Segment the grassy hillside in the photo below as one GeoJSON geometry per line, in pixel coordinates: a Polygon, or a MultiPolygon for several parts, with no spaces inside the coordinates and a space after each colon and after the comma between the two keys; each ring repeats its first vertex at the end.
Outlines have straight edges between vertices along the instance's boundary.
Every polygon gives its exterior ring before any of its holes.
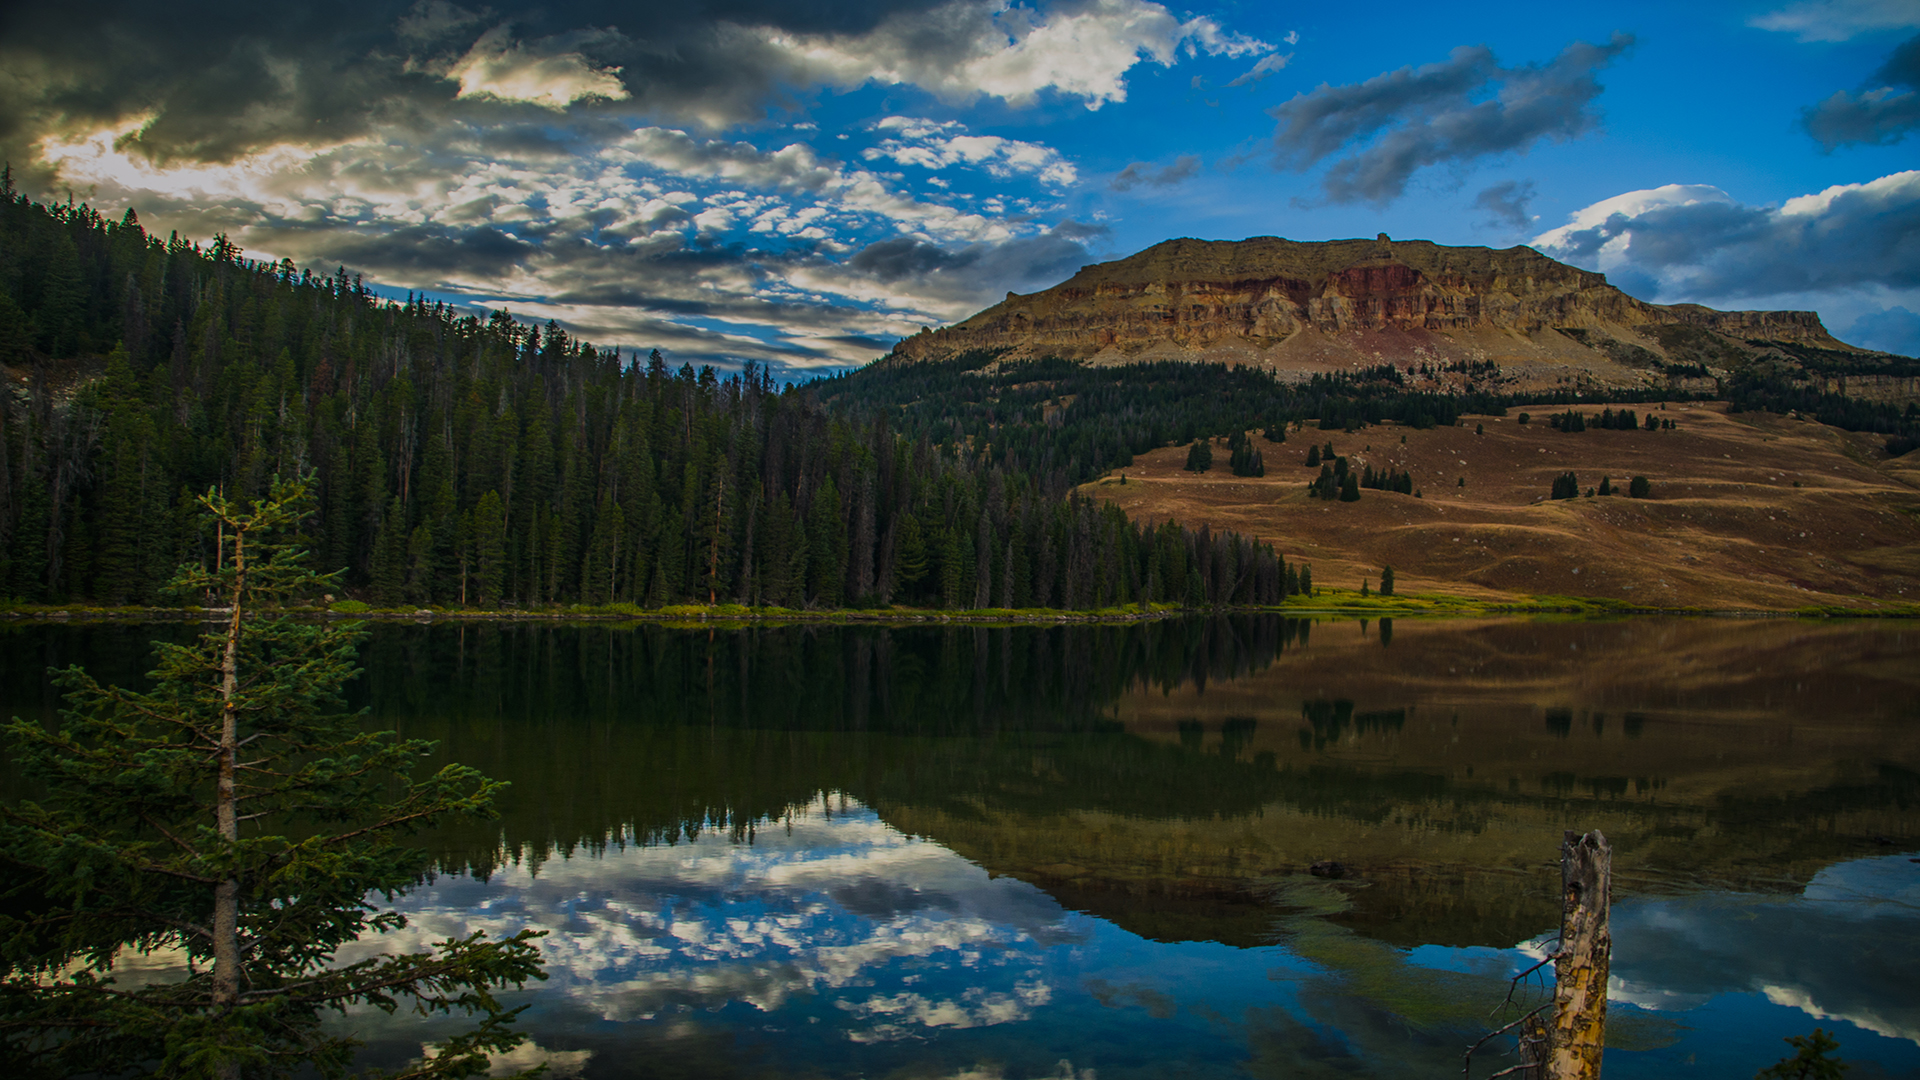
{"type": "Polygon", "coordinates": [[[1355,589],[1390,564],[1402,592],[1443,591],[1492,598],[1546,594],[1600,596],[1644,605],[1783,610],[1828,605],[1870,610],[1920,601],[1920,459],[1887,457],[1877,438],[1771,413],[1731,412],[1724,403],[1693,403],[1651,413],[1676,424],[1673,429],[1556,431],[1547,420],[1562,407],[1510,407],[1504,417],[1464,417],[1458,426],[1418,430],[1388,422],[1352,433],[1301,431],[1279,445],[1253,434],[1267,467],[1262,477],[1235,477],[1221,464],[1205,473],[1186,472],[1187,447],[1155,449],[1083,488],[1140,519],[1230,528],[1271,541],[1288,559],[1310,561],[1319,585],[1355,589]],[[1320,471],[1303,466],[1308,446],[1330,442],[1352,469],[1411,473],[1419,495],[1364,488],[1356,503],[1312,498],[1307,485],[1320,471]],[[1575,474],[1581,496],[1561,501],[1547,498],[1556,476],[1575,474]],[[1628,498],[1624,489],[1636,474],[1649,478],[1649,498],[1628,498]],[[1586,496],[1605,478],[1623,490],[1613,497],[1586,496]]]}

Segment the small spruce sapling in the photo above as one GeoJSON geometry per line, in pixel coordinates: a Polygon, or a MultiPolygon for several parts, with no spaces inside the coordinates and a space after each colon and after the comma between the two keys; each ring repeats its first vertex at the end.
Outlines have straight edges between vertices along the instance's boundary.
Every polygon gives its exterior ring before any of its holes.
{"type": "Polygon", "coordinates": [[[470,1076],[522,1040],[493,990],[544,977],[532,930],[491,943],[480,934],[437,942],[433,951],[336,963],[337,952],[360,936],[405,926],[405,918],[377,903],[411,886],[428,863],[399,838],[450,814],[489,815],[500,785],[459,764],[413,779],[431,744],[366,730],[360,715],[340,711],[342,687],[353,675],[359,627],[260,617],[257,606],[321,593],[331,580],[304,567],[304,553],[271,537],[290,533],[307,514],[311,481],[273,479],[269,496],[244,508],[214,492],[199,500],[220,528],[218,569],[186,568],[174,583],[182,594],[219,596],[226,622],[191,645],[160,644],[152,691],[103,686],[77,667],[58,673],[68,706],[51,726],[14,719],[4,727],[12,758],[45,792],[0,810],[0,840],[13,866],[0,926],[7,962],[0,984],[0,1042],[14,1075],[117,1075],[128,1072],[223,1078],[288,1076],[306,1067],[333,1078],[350,1068],[356,1040],[321,1027],[321,1014],[357,1005],[481,1016],[477,1027],[442,1043],[405,1076],[470,1076]],[[171,951],[187,960],[179,976],[147,984],[115,981],[122,955],[171,951]]]}

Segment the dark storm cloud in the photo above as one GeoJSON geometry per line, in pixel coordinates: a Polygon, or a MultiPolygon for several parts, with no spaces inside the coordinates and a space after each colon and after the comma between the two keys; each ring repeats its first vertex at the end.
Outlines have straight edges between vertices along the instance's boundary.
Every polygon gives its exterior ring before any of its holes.
{"type": "Polygon", "coordinates": [[[1139,186],[1168,187],[1181,183],[1195,175],[1199,167],[1199,157],[1192,155],[1183,155],[1164,168],[1156,169],[1148,163],[1138,162],[1130,164],[1110,181],[1110,187],[1117,191],[1127,191],[1139,186]]]}
{"type": "Polygon", "coordinates": [[[1529,205],[1536,192],[1532,181],[1506,181],[1488,187],[1479,192],[1474,201],[1474,206],[1488,212],[1490,219],[1484,223],[1490,227],[1518,230],[1527,228],[1532,222],[1529,205]]]}
{"type": "Polygon", "coordinates": [[[1914,127],[1920,127],[1920,35],[1900,44],[1858,93],[1838,92],[1802,112],[1802,125],[1828,152],[1847,144],[1885,145],[1900,142],[1914,127]]]}
{"type": "Polygon", "coordinates": [[[320,239],[319,249],[325,253],[324,261],[343,264],[382,276],[416,280],[425,276],[444,277],[455,272],[494,276],[503,274],[537,254],[540,248],[491,226],[463,230],[434,225],[418,225],[381,232],[350,230],[327,230],[320,239]]]}
{"type": "Polygon", "coordinates": [[[1920,356],[1920,314],[1901,306],[1896,306],[1861,316],[1854,321],[1847,332],[1845,340],[1867,347],[1907,356],[1920,356]]]}
{"type": "Polygon", "coordinates": [[[963,260],[937,245],[908,237],[899,237],[876,242],[857,252],[846,264],[852,269],[872,276],[880,281],[889,282],[918,276],[959,265],[963,260]]]}
{"type": "Polygon", "coordinates": [[[909,239],[889,239],[867,246],[846,261],[846,270],[884,283],[905,285],[917,294],[959,305],[984,307],[1000,300],[1006,291],[1025,291],[1049,287],[1065,279],[1093,259],[1083,240],[1106,234],[1105,228],[1067,221],[1045,235],[946,248],[909,239]]]}
{"type": "MultiPolygon", "coordinates": [[[[0,13],[0,150],[17,163],[34,161],[33,144],[49,134],[91,129],[147,113],[154,119],[130,144],[156,159],[224,161],[277,141],[316,144],[354,137],[379,124],[428,126],[451,111],[508,119],[538,107],[475,97],[457,102],[456,68],[495,33],[498,66],[567,63],[618,81],[618,93],[583,99],[577,110],[618,106],[665,117],[724,122],[761,115],[782,86],[799,78],[792,58],[769,45],[764,33],[853,34],[869,32],[891,15],[926,12],[929,0],[856,0],[830,3],[733,0],[698,5],[657,0],[543,6],[516,4],[471,10],[439,0],[378,0],[350,5],[266,5],[236,0],[198,0],[166,5],[107,1],[75,4],[8,4],[0,13]]],[[[965,42],[930,43],[936,51],[962,49],[965,42]]]]}
{"type": "Polygon", "coordinates": [[[1361,83],[1338,86],[1324,84],[1269,111],[1278,122],[1274,138],[1277,164],[1303,171],[1337,155],[1321,184],[1328,200],[1338,203],[1365,201],[1384,204],[1402,194],[1413,174],[1423,167],[1524,150],[1542,139],[1566,140],[1585,134],[1598,122],[1592,104],[1602,90],[1596,74],[1633,46],[1632,35],[1616,33],[1604,46],[1576,41],[1549,64],[1504,69],[1486,46],[1459,47],[1446,62],[1385,73],[1361,83]]]}
{"type": "Polygon", "coordinates": [[[1548,254],[1576,264],[1596,266],[1601,246],[1625,236],[1624,264],[1609,274],[1636,273],[1658,282],[1660,295],[1708,302],[1872,286],[1898,290],[1920,288],[1920,172],[1907,172],[1790,201],[1780,208],[1746,206],[1728,200],[1657,206],[1634,214],[1616,213],[1598,225],[1551,234],[1552,242],[1535,242],[1548,254]]]}

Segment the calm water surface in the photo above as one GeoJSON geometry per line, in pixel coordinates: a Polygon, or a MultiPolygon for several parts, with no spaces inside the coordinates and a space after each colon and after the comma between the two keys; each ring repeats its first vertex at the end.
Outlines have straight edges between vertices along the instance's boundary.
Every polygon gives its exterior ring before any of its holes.
{"type": "MultiPolygon", "coordinates": [[[[583,1077],[832,1077],[1459,1076],[1461,1049],[1500,1019],[1511,973],[1530,964],[1555,923],[1561,830],[1601,828],[1615,845],[1614,955],[1608,1077],[1747,1077],[1787,1053],[1782,1036],[1835,1030],[1854,1079],[1920,1073],[1920,627],[1727,620],[1335,622],[1242,618],[1122,628],[706,629],[588,626],[376,626],[354,692],[378,720],[513,784],[502,821],[433,835],[444,871],[402,900],[412,926],[375,944],[392,949],[471,932],[543,927],[550,980],[524,995],[531,1042],[517,1061],[583,1077]]],[[[0,628],[0,706],[30,716],[53,705],[43,667],[74,662],[127,682],[145,668],[140,642],[178,629],[72,625],[0,628]]],[[[416,1056],[432,1025],[371,1014],[348,1019],[384,1061],[416,1056]]],[[[1476,1078],[1513,1063],[1489,1051],[1476,1078]]]]}

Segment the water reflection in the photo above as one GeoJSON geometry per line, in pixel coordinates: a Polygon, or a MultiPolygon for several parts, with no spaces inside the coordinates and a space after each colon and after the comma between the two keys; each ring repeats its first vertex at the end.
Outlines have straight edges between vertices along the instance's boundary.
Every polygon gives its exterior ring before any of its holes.
{"type": "MultiPolygon", "coordinates": [[[[1747,1075],[1780,1056],[1779,1037],[1837,1023],[1856,1075],[1916,1070],[1919,994],[1902,966],[1919,953],[1910,849],[1920,848],[1920,668],[1903,625],[1667,620],[1320,623],[1244,618],[1073,628],[700,628],[498,625],[375,627],[354,692],[379,724],[440,741],[443,754],[513,783],[501,822],[433,835],[445,872],[408,897],[415,937],[544,926],[553,979],[533,998],[531,1057],[577,1075],[1223,1075],[1421,1075],[1449,1070],[1557,909],[1554,854],[1563,828],[1601,828],[1616,844],[1618,1019],[1608,1075],[1747,1075]]],[[[41,666],[78,660],[123,680],[138,669],[131,643],[151,628],[0,627],[0,705],[29,715],[50,705],[41,666]]],[[[416,1054],[431,1027],[356,1017],[389,1061],[416,1054]]]]}

